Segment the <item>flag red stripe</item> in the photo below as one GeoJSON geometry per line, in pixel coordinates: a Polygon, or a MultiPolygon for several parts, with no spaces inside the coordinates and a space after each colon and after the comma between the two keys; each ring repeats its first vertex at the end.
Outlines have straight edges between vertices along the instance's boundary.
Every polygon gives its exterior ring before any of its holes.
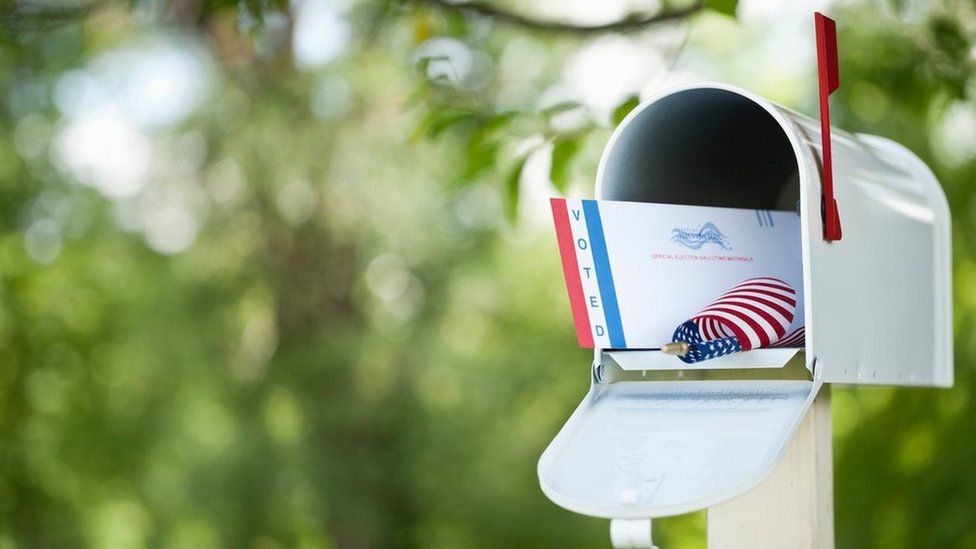
{"type": "Polygon", "coordinates": [[[805,331],[804,327],[800,327],[792,332],[781,340],[781,341],[776,343],[778,345],[791,342],[795,340],[799,340],[803,339],[805,335],[805,331]]]}
{"type": "Polygon", "coordinates": [[[698,320],[696,323],[702,336],[703,336],[706,341],[713,339],[710,332],[710,327],[707,321],[702,320],[698,320]]]}
{"type": "MultiPolygon", "coordinates": [[[[753,332],[754,338],[758,340],[758,346],[767,346],[770,342],[770,337],[761,324],[741,311],[727,306],[719,306],[715,307],[711,307],[709,311],[716,312],[723,312],[733,317],[735,321],[727,318],[725,322],[727,326],[734,326],[736,321],[745,325],[740,327],[744,330],[746,325],[753,332]]],[[[746,345],[740,340],[740,344],[746,351],[746,345]]],[[[753,347],[750,339],[749,348],[753,347]]]]}
{"type": "MultiPolygon", "coordinates": [[[[722,299],[729,298],[735,298],[755,301],[763,304],[777,311],[790,321],[791,323],[795,314],[795,309],[791,311],[786,305],[789,304],[785,301],[781,301],[781,303],[777,303],[766,298],[744,292],[731,292],[722,297],[722,299]]],[[[778,300],[782,298],[774,298],[778,300]]]]}
{"type": "MultiPolygon", "coordinates": [[[[767,330],[764,320],[757,316],[751,316],[748,312],[737,311],[738,321],[746,325],[742,327],[745,331],[746,327],[753,332],[754,338],[759,341],[754,345],[758,347],[766,346],[775,341],[777,337],[774,330],[771,326],[767,330]]],[[[735,311],[730,304],[729,309],[735,311]]]]}
{"type": "Polygon", "coordinates": [[[796,333],[802,330],[797,330],[788,337],[781,340],[769,346],[774,348],[789,347],[801,347],[805,345],[805,337],[803,333],[796,333]]]}
{"type": "Polygon", "coordinates": [[[733,290],[738,289],[748,286],[752,286],[763,287],[776,290],[781,290],[789,293],[790,295],[795,294],[795,290],[788,285],[769,282],[757,281],[747,281],[731,289],[733,290]]]}
{"type": "Polygon", "coordinates": [[[731,332],[733,336],[738,340],[742,350],[748,350],[752,348],[752,344],[750,339],[744,330],[742,330],[740,325],[729,321],[723,317],[714,315],[706,315],[702,318],[713,318],[725,329],[731,332]]]}
{"type": "Polygon", "coordinates": [[[762,313],[772,324],[776,329],[778,337],[782,337],[793,320],[794,314],[777,305],[758,298],[743,298],[730,296],[721,300],[720,303],[736,304],[744,306],[754,307],[762,313]],[[757,304],[766,306],[774,312],[771,312],[758,306],[757,304]],[[780,316],[773,314],[778,312],[780,316]]]}
{"type": "Polygon", "coordinates": [[[728,305],[737,305],[745,308],[751,311],[765,320],[773,330],[774,336],[769,336],[768,331],[764,330],[771,342],[779,339],[784,335],[788,324],[784,325],[782,322],[767,311],[751,303],[745,303],[733,301],[728,301],[728,305]]]}
{"type": "Polygon", "coordinates": [[[796,292],[792,286],[778,279],[766,276],[742,281],[691,318],[696,323],[703,338],[707,341],[728,337],[736,337],[743,351],[766,346],[784,346],[805,339],[801,328],[787,335],[788,329],[796,317],[796,292]]]}
{"type": "Polygon", "coordinates": [[[738,287],[755,284],[762,284],[780,288],[793,292],[795,290],[789,284],[779,279],[768,277],[756,277],[758,278],[749,279],[742,282],[733,288],[733,289],[738,287]]]}
{"type": "MultiPolygon", "coordinates": [[[[749,291],[765,295],[772,298],[778,299],[787,303],[792,307],[796,307],[796,300],[780,293],[776,293],[768,290],[762,289],[749,289],[749,291]]],[[[744,290],[736,290],[739,291],[746,291],[744,290]]]]}

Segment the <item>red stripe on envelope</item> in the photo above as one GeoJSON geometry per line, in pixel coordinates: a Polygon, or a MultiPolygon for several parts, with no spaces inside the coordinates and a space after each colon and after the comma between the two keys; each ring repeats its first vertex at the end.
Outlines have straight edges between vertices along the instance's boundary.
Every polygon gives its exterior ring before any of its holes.
{"type": "Polygon", "coordinates": [[[565,280],[567,287],[573,318],[579,345],[586,348],[594,348],[594,343],[584,297],[577,258],[575,250],[566,201],[562,199],[552,198],[550,201],[565,280]]]}

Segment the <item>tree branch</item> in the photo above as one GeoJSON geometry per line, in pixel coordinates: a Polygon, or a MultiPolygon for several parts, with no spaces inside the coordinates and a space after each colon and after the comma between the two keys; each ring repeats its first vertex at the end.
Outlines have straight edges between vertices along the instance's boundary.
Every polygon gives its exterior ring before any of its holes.
{"type": "Polygon", "coordinates": [[[471,13],[486,17],[502,23],[538,31],[572,34],[592,34],[608,32],[631,32],[657,24],[687,18],[705,7],[704,1],[699,0],[686,7],[663,11],[650,15],[631,14],[617,21],[592,25],[580,25],[559,21],[537,19],[500,8],[487,2],[479,1],[456,3],[449,0],[417,0],[418,3],[424,3],[446,11],[459,11],[471,13]]]}
{"type": "Polygon", "coordinates": [[[0,12],[0,24],[9,25],[41,25],[56,24],[84,18],[106,3],[101,0],[97,0],[86,4],[63,6],[39,6],[23,8],[16,4],[12,4],[0,12]]]}

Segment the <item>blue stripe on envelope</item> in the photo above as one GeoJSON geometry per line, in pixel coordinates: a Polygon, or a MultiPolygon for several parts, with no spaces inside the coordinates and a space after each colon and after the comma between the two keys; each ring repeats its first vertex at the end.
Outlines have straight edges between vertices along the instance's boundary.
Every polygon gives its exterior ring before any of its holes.
{"type": "Polygon", "coordinates": [[[597,202],[593,200],[582,200],[583,208],[588,232],[592,248],[592,254],[596,271],[598,284],[604,309],[611,346],[619,349],[626,348],[626,344],[617,301],[601,219],[597,202]]]}

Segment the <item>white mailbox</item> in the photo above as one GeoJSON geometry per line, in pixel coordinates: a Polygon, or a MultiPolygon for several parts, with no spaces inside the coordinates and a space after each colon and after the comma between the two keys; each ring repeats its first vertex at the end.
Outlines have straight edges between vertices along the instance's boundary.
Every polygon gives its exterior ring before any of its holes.
{"type": "Polygon", "coordinates": [[[596,351],[590,391],[540,459],[538,472],[543,492],[557,504],[580,513],[617,520],[666,516],[707,508],[740,494],[760,483],[772,470],[823,383],[903,385],[949,387],[953,382],[950,216],[943,190],[927,166],[905,147],[881,137],[832,131],[834,191],[843,231],[841,240],[826,241],[823,228],[820,123],[738,88],[710,82],[670,89],[642,103],[617,128],[605,149],[597,174],[596,197],[600,199],[772,210],[800,210],[807,342],[803,350],[759,349],[737,354],[721,366],[698,365],[662,371],[659,351],[596,351]]]}

